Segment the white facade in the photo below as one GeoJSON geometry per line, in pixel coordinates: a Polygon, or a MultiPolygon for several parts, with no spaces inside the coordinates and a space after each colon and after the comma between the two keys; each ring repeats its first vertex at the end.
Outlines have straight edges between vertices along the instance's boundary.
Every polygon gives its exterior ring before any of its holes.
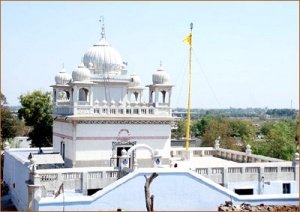
{"type": "MultiPolygon", "coordinates": [[[[65,147],[64,158],[66,167],[100,166],[115,166],[110,163],[116,162],[117,157],[121,156],[121,151],[118,152],[118,148],[124,148],[128,149],[132,146],[138,144],[145,144],[156,150],[159,150],[163,158],[164,163],[169,165],[170,149],[170,131],[171,133],[170,125],[171,119],[159,117],[158,120],[151,118],[133,118],[113,119],[112,117],[99,120],[78,120],[74,121],[70,117],[70,122],[55,120],[53,128],[53,148],[55,152],[61,152],[63,144],[65,147]]],[[[134,154],[140,165],[149,166],[149,160],[151,156],[147,150],[141,150],[134,154]]]]}

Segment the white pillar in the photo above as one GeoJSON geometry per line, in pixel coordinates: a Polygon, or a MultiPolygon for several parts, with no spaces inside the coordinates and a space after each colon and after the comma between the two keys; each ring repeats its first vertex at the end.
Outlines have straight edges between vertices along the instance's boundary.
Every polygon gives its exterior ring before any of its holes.
{"type": "Polygon", "coordinates": [[[293,165],[294,167],[294,174],[295,174],[294,178],[296,182],[299,182],[299,154],[297,151],[294,155],[293,165]]]}
{"type": "Polygon", "coordinates": [[[171,104],[171,99],[172,89],[170,89],[168,93],[169,93],[168,100],[168,106],[172,105],[171,104]]]}
{"type": "Polygon", "coordinates": [[[155,90],[155,106],[158,106],[159,94],[159,92],[156,88],[155,90]]]}
{"type": "Polygon", "coordinates": [[[92,87],[89,87],[89,96],[90,106],[93,106],[93,91],[92,87]]]}
{"type": "Polygon", "coordinates": [[[74,90],[73,93],[73,99],[74,105],[77,105],[78,99],[78,89],[76,85],[75,85],[73,89],[74,90]]]}

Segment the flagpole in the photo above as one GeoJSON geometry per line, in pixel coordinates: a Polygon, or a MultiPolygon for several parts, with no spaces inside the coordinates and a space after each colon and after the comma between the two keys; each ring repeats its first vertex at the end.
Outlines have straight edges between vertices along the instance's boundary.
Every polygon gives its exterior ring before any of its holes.
{"type": "Polygon", "coordinates": [[[188,86],[188,108],[187,113],[186,130],[186,159],[189,159],[189,154],[190,136],[190,105],[191,87],[191,83],[192,65],[192,35],[193,23],[191,23],[190,26],[190,30],[191,30],[190,34],[189,51],[189,69],[188,86]]]}
{"type": "Polygon", "coordinates": [[[65,201],[64,188],[64,184],[62,183],[63,199],[63,212],[65,211],[65,201]]]}

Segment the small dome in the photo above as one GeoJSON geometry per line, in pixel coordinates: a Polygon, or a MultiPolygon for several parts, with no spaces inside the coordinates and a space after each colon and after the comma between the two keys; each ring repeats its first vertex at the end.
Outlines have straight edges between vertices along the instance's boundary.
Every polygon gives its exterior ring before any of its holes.
{"type": "Polygon", "coordinates": [[[153,84],[169,84],[169,79],[170,77],[168,73],[163,69],[161,65],[160,66],[156,72],[152,75],[152,80],[153,84]]]}
{"type": "Polygon", "coordinates": [[[64,85],[71,81],[72,78],[70,74],[66,73],[65,69],[63,68],[55,77],[55,81],[57,85],[64,85]]]}
{"type": "Polygon", "coordinates": [[[90,81],[91,74],[89,69],[86,68],[82,62],[72,73],[73,82],[74,81],[90,81]]]}
{"type": "Polygon", "coordinates": [[[104,99],[102,102],[103,105],[106,105],[107,103],[108,102],[104,99]]]}
{"type": "Polygon", "coordinates": [[[128,86],[133,87],[140,87],[141,83],[140,77],[134,73],[131,75],[130,76],[130,85],[128,86]]]}
{"type": "Polygon", "coordinates": [[[121,106],[123,105],[123,101],[121,100],[117,103],[121,106]]]}
{"type": "Polygon", "coordinates": [[[96,99],[94,102],[95,105],[98,105],[99,103],[98,99],[97,101],[96,99]]]}
{"type": "Polygon", "coordinates": [[[115,105],[115,101],[113,100],[111,100],[111,105],[115,105]]]}
{"type": "Polygon", "coordinates": [[[93,63],[93,67],[95,70],[95,74],[105,74],[120,75],[121,73],[122,68],[123,64],[123,61],[118,51],[111,47],[109,43],[104,39],[106,38],[102,38],[99,42],[89,49],[84,55],[83,59],[83,63],[88,67],[89,63],[93,63]]]}

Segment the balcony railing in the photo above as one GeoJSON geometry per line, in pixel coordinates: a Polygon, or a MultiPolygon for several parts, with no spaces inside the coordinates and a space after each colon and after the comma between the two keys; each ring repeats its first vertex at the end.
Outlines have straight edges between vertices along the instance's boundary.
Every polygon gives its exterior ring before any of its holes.
{"type": "Polygon", "coordinates": [[[83,193],[87,193],[87,189],[101,189],[117,180],[120,176],[118,170],[111,168],[73,168],[71,169],[65,168],[61,169],[46,169],[36,170],[36,175],[34,175],[34,184],[39,184],[44,187],[43,196],[53,196],[55,192],[59,189],[60,186],[63,182],[64,190],[83,193]]]}
{"type": "Polygon", "coordinates": [[[103,105],[99,106],[99,105],[90,106],[88,102],[79,102],[74,106],[67,104],[54,105],[53,114],[56,115],[96,115],[100,116],[113,115],[117,115],[121,116],[126,115],[137,116],[135,115],[148,116],[170,116],[171,114],[171,110],[169,107],[161,108],[156,108],[151,105],[146,104],[135,104],[133,103],[129,105],[103,105]]]}

